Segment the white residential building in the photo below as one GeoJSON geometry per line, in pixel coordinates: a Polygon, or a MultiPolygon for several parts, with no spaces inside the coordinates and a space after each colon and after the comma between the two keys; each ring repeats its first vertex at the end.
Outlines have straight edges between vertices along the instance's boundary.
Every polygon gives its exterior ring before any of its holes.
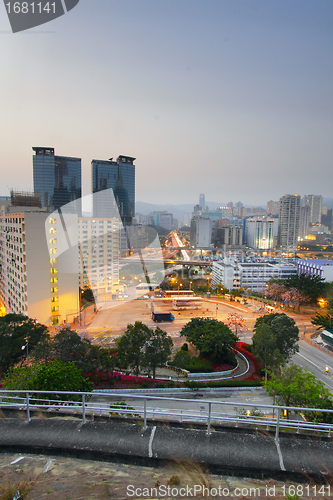
{"type": "Polygon", "coordinates": [[[245,228],[245,237],[247,245],[251,248],[266,249],[271,249],[275,247],[278,233],[278,218],[253,218],[255,217],[246,219],[245,228]]]}
{"type": "Polygon", "coordinates": [[[293,274],[297,274],[297,269],[295,265],[291,264],[250,263],[239,262],[235,259],[231,258],[225,258],[224,261],[214,261],[212,269],[212,282],[215,286],[221,284],[230,290],[236,290],[242,288],[246,288],[253,291],[260,292],[264,289],[267,282],[271,279],[284,279],[293,274]]]}
{"type": "Polygon", "coordinates": [[[104,294],[111,294],[119,283],[119,220],[114,218],[78,218],[78,235],[79,249],[82,265],[79,280],[80,287],[83,289],[88,287],[92,289],[95,299],[104,294]]]}

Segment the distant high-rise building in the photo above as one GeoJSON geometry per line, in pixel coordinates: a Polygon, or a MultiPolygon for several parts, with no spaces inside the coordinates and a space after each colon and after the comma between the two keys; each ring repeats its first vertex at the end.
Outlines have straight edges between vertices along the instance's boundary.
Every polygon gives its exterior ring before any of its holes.
{"type": "Polygon", "coordinates": [[[205,194],[201,193],[199,197],[199,204],[202,208],[202,210],[205,210],[206,207],[205,202],[205,194]]]}
{"type": "Polygon", "coordinates": [[[81,159],[72,157],[58,156],[54,155],[54,148],[42,147],[33,147],[35,154],[33,157],[33,172],[34,192],[40,194],[41,200],[41,206],[51,212],[60,208],[66,204],[68,210],[79,215],[81,214],[81,159]]]}
{"type": "Polygon", "coordinates": [[[112,158],[108,161],[100,160],[92,160],[92,192],[95,193],[106,191],[105,195],[101,194],[97,197],[94,197],[94,202],[93,211],[94,217],[117,217],[119,212],[123,225],[130,225],[135,214],[135,167],[134,163],[135,158],[127,156],[120,155],[115,162],[112,158]],[[112,189],[114,197],[110,196],[110,191],[105,190],[112,189]],[[114,201],[117,205],[115,208],[114,201]]]}
{"type": "Polygon", "coordinates": [[[302,206],[310,206],[310,223],[315,224],[321,224],[322,206],[323,197],[320,195],[305,195],[302,199],[302,206]]]}
{"type": "Polygon", "coordinates": [[[278,218],[257,218],[253,217],[246,220],[245,230],[246,238],[246,242],[248,246],[252,248],[265,249],[272,249],[276,244],[276,239],[278,231],[278,218]]]}
{"type": "Polygon", "coordinates": [[[190,231],[190,236],[191,246],[196,247],[207,247],[211,246],[212,226],[212,222],[210,218],[206,218],[199,216],[191,218],[191,222],[190,231]]]}
{"type": "Polygon", "coordinates": [[[271,200],[268,202],[267,203],[267,215],[279,215],[279,201],[275,201],[271,200]]]}
{"type": "Polygon", "coordinates": [[[293,248],[297,246],[298,237],[299,233],[300,213],[300,197],[297,193],[296,195],[286,195],[281,198],[280,199],[279,226],[278,231],[278,246],[286,248],[293,248]]]}
{"type": "Polygon", "coordinates": [[[305,205],[300,207],[300,222],[299,237],[304,240],[309,233],[311,209],[309,205],[305,205]]]}

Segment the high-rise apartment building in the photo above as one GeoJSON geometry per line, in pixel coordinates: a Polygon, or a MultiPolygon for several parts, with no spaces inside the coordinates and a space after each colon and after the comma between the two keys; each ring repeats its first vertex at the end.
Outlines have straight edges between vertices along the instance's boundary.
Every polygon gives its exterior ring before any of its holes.
{"type": "Polygon", "coordinates": [[[191,246],[198,248],[203,247],[207,247],[211,246],[212,228],[212,222],[210,218],[206,218],[198,216],[191,219],[190,234],[190,238],[191,246]]]}
{"type": "Polygon", "coordinates": [[[302,199],[302,206],[309,206],[310,208],[310,223],[313,224],[321,224],[322,206],[323,199],[321,195],[305,195],[302,199]]]}
{"type": "Polygon", "coordinates": [[[300,197],[298,194],[292,195],[287,194],[280,199],[279,223],[278,234],[278,246],[285,248],[295,248],[297,244],[299,232],[300,216],[300,197]]]}
{"type": "Polygon", "coordinates": [[[305,239],[309,233],[310,223],[311,213],[311,209],[309,205],[305,205],[300,207],[300,224],[299,235],[300,239],[305,239]]]}
{"type": "Polygon", "coordinates": [[[247,245],[252,248],[265,249],[273,249],[276,245],[276,239],[278,232],[278,218],[247,218],[245,226],[245,236],[247,245]]]}
{"type": "Polygon", "coordinates": [[[33,157],[33,172],[34,192],[40,194],[41,198],[41,206],[46,208],[50,212],[57,210],[65,205],[70,212],[81,215],[81,159],[72,157],[58,156],[54,155],[54,148],[42,147],[33,147],[35,154],[33,157]]]}
{"type": "Polygon", "coordinates": [[[104,218],[121,217],[123,225],[130,225],[135,214],[135,171],[134,158],[128,156],[120,155],[115,162],[112,158],[108,161],[100,160],[92,160],[91,168],[92,178],[92,193],[100,193],[98,197],[93,197],[93,213],[94,217],[104,218]],[[111,188],[114,196],[110,196],[110,190],[111,188]]]}
{"type": "Polygon", "coordinates": [[[279,201],[275,201],[271,200],[267,202],[267,215],[279,215],[279,201]]]}
{"type": "MultiPolygon", "coordinates": [[[[59,234],[62,230],[62,223],[60,215],[49,217],[46,212],[34,211],[31,207],[29,211],[23,211],[16,207],[11,207],[11,212],[6,212],[2,209],[0,221],[0,296],[7,313],[22,314],[36,319],[47,326],[61,324],[72,320],[79,314],[78,295],[78,253],[70,263],[70,271],[67,266],[68,260],[66,253],[61,253],[59,234]]],[[[66,214],[73,219],[71,238],[77,226],[77,216],[73,214],[66,214]]]]}
{"type": "Polygon", "coordinates": [[[78,218],[78,237],[80,258],[82,267],[79,279],[79,284],[82,289],[89,287],[93,291],[96,303],[105,301],[107,296],[110,297],[115,288],[119,283],[119,220],[111,218],[78,218]]]}

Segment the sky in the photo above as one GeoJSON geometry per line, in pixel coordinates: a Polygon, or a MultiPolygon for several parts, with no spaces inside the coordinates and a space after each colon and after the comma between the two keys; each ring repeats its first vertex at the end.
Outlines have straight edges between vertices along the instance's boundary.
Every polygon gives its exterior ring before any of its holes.
{"type": "Polygon", "coordinates": [[[171,204],[198,203],[200,192],[209,200],[224,204],[230,201],[253,205],[263,205],[286,194],[318,194],[333,198],[333,156],[333,0],[175,0],[80,0],[77,6],[63,16],[39,27],[12,34],[4,5],[0,5],[0,149],[1,195],[9,195],[9,189],[32,190],[32,146],[55,147],[55,154],[82,158],[83,194],[89,194],[91,181],[90,160],[128,155],[136,158],[136,199],[148,203],[171,204]]]}

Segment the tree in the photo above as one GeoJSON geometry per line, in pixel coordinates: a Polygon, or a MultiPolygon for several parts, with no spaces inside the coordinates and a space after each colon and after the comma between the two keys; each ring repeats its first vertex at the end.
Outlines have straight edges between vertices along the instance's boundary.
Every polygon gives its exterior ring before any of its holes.
{"type": "MultiPolygon", "coordinates": [[[[88,392],[92,391],[93,385],[89,380],[83,377],[80,370],[72,363],[64,363],[57,360],[47,364],[39,364],[28,367],[22,367],[12,368],[4,380],[3,386],[8,390],[20,390],[61,391],[88,392]]],[[[37,395],[41,399],[60,399],[56,395],[50,394],[37,395]]],[[[81,399],[71,395],[61,395],[61,399],[66,400],[77,400],[81,399]]]]}
{"type": "Polygon", "coordinates": [[[231,330],[234,329],[234,332],[237,337],[238,331],[241,331],[242,328],[245,320],[244,321],[244,317],[237,313],[229,313],[227,319],[226,324],[231,330]]]}
{"type": "Polygon", "coordinates": [[[26,351],[22,350],[22,346],[28,344],[29,353],[31,353],[40,340],[47,338],[48,335],[46,326],[35,322],[34,320],[26,316],[10,313],[0,318],[0,343],[1,347],[0,352],[0,374],[6,373],[7,369],[25,358],[26,358],[26,351]]]}
{"type": "Polygon", "coordinates": [[[51,360],[56,359],[64,363],[73,362],[80,363],[85,356],[91,344],[87,339],[82,340],[77,333],[66,328],[61,330],[53,337],[51,339],[47,338],[38,345],[35,352],[35,359],[38,361],[42,361],[46,363],[51,360]]]}
{"type": "MultiPolygon", "coordinates": [[[[265,383],[266,390],[270,396],[274,397],[277,403],[283,406],[290,406],[328,409],[332,409],[333,405],[332,397],[330,391],[306,368],[304,369],[294,364],[283,370],[281,374],[277,375],[272,375],[271,379],[265,383]]],[[[329,414],[319,413],[314,415],[312,411],[308,413],[318,421],[326,421],[333,418],[329,414]]]]}
{"type": "Polygon", "coordinates": [[[136,377],[139,375],[140,367],[143,363],[145,354],[145,346],[150,338],[150,329],[141,322],[136,321],[134,325],[129,324],[125,333],[118,339],[116,341],[118,352],[117,359],[134,370],[136,377]]]}
{"type": "MultiPolygon", "coordinates": [[[[299,339],[299,330],[294,321],[294,320],[285,314],[272,313],[263,316],[257,319],[254,329],[256,333],[253,337],[253,344],[255,345],[257,341],[257,333],[258,335],[259,341],[257,345],[261,344],[264,336],[267,336],[269,342],[273,342],[271,335],[273,335],[275,342],[275,349],[278,349],[282,357],[281,365],[285,364],[290,359],[292,355],[298,352],[298,347],[297,342],[299,339]],[[262,328],[265,326],[269,328],[262,328]]],[[[274,356],[278,362],[279,357],[277,357],[275,352],[274,356]]],[[[263,350],[258,347],[259,354],[263,350]]]]}
{"type": "Polygon", "coordinates": [[[46,339],[38,344],[34,352],[35,360],[46,364],[54,360],[58,360],[64,363],[74,363],[84,373],[97,370],[104,370],[113,369],[115,361],[112,350],[100,346],[94,345],[87,339],[83,339],[75,332],[68,329],[61,329],[54,337],[46,339]]]}
{"type": "Polygon", "coordinates": [[[315,316],[311,318],[311,323],[314,325],[318,326],[317,330],[324,329],[332,329],[333,327],[333,316],[327,313],[326,315],[321,314],[317,311],[315,316]]]}
{"type": "Polygon", "coordinates": [[[281,353],[285,362],[287,362],[291,357],[294,354],[299,350],[297,343],[299,339],[299,330],[296,325],[294,320],[285,314],[279,314],[271,323],[271,328],[276,337],[277,343],[277,347],[281,353]]]}
{"type": "Polygon", "coordinates": [[[309,298],[310,302],[315,302],[324,292],[327,287],[327,285],[324,278],[314,275],[312,276],[303,274],[297,275],[290,275],[286,280],[283,281],[284,286],[288,289],[295,288],[309,298]]]}
{"type": "Polygon", "coordinates": [[[168,336],[166,332],[157,327],[155,330],[150,329],[150,333],[149,340],[146,341],[145,348],[145,352],[144,356],[143,365],[147,368],[149,372],[152,371],[154,381],[155,379],[156,368],[160,367],[165,365],[171,355],[173,343],[171,337],[168,336]]]}
{"type": "Polygon", "coordinates": [[[217,361],[222,361],[224,356],[231,346],[235,346],[237,341],[237,336],[233,334],[229,327],[222,322],[214,319],[204,318],[194,318],[183,327],[180,333],[181,336],[185,336],[189,342],[190,342],[200,351],[201,355],[205,355],[217,361]]]}
{"type": "Polygon", "coordinates": [[[278,301],[282,294],[285,290],[285,287],[279,283],[272,280],[272,281],[268,283],[268,285],[266,289],[266,294],[269,296],[273,297],[274,301],[278,301]]]}
{"type": "Polygon", "coordinates": [[[258,327],[256,332],[253,338],[253,347],[252,351],[255,357],[259,360],[265,371],[265,378],[267,381],[267,372],[270,371],[275,372],[284,362],[282,354],[278,348],[277,343],[276,336],[268,324],[264,323],[258,327]]]}
{"type": "Polygon", "coordinates": [[[310,300],[304,293],[300,291],[295,288],[290,288],[290,289],[281,294],[281,298],[288,303],[293,305],[294,309],[296,305],[299,310],[302,303],[308,302],[310,300]]]}

